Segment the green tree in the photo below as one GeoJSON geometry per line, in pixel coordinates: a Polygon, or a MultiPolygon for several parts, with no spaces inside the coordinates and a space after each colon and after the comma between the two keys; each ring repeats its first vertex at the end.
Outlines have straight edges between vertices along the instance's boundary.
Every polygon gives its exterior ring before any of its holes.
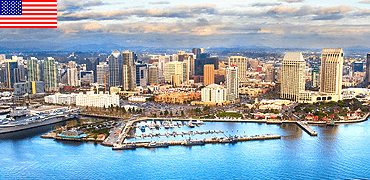
{"type": "Polygon", "coordinates": [[[161,110],[160,112],[160,116],[163,116],[163,114],[161,110]]]}
{"type": "Polygon", "coordinates": [[[170,116],[173,116],[172,109],[170,112],[170,116]]]}
{"type": "Polygon", "coordinates": [[[181,110],[181,116],[184,116],[185,115],[183,110],[182,112],[181,110]]]}
{"type": "Polygon", "coordinates": [[[168,110],[165,110],[164,114],[166,117],[169,113],[168,110]]]}

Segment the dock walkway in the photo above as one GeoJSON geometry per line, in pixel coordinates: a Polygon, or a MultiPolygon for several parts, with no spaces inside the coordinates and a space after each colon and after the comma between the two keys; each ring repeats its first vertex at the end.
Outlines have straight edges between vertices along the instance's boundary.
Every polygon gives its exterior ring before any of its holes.
{"type": "Polygon", "coordinates": [[[313,130],[309,127],[308,126],[307,124],[301,121],[298,121],[296,122],[299,127],[300,127],[305,131],[311,136],[316,136],[319,134],[313,130]]]}

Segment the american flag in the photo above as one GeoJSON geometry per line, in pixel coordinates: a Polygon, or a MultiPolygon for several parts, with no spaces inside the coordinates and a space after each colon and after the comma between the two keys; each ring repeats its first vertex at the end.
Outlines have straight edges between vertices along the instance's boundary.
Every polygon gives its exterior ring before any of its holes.
{"type": "Polygon", "coordinates": [[[57,0],[0,0],[0,28],[57,28],[57,0]]]}

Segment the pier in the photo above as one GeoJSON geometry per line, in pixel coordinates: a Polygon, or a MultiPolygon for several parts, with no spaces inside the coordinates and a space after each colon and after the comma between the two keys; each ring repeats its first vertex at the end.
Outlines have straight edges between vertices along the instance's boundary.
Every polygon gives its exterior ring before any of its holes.
{"type": "MultiPolygon", "coordinates": [[[[233,141],[229,138],[220,138],[206,139],[202,139],[205,143],[206,144],[222,144],[229,143],[234,144],[238,142],[253,141],[261,141],[268,140],[281,139],[281,136],[277,135],[256,135],[254,136],[247,136],[235,138],[236,141],[233,141]]],[[[159,141],[162,142],[168,143],[169,146],[180,146],[186,141],[182,140],[174,140],[170,141],[159,141]]],[[[122,143],[122,145],[129,144],[135,144],[136,146],[136,148],[144,148],[151,142],[131,142],[129,143],[122,143]]]]}
{"type": "Polygon", "coordinates": [[[311,136],[316,136],[319,134],[313,130],[309,127],[308,126],[307,124],[301,121],[297,121],[296,124],[305,131],[311,136]]]}

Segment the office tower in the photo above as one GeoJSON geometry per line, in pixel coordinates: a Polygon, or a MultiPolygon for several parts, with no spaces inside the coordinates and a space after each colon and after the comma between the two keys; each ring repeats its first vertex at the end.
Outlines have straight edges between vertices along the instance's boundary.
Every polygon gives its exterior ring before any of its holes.
{"type": "Polygon", "coordinates": [[[157,84],[158,82],[158,70],[157,66],[150,66],[149,69],[149,85],[153,84],[157,84]]]}
{"type": "Polygon", "coordinates": [[[81,82],[85,82],[94,83],[94,71],[80,71],[80,78],[81,82]]]}
{"type": "Polygon", "coordinates": [[[200,54],[202,53],[200,48],[194,48],[193,47],[192,52],[195,56],[194,60],[195,59],[196,59],[200,58],[200,54]]]}
{"type": "Polygon", "coordinates": [[[214,65],[212,64],[206,64],[208,65],[204,65],[204,86],[207,86],[211,84],[214,84],[214,65]]]}
{"type": "Polygon", "coordinates": [[[136,57],[134,53],[128,50],[125,50],[122,54],[123,60],[122,77],[122,81],[123,89],[126,90],[134,90],[136,87],[136,78],[135,57],[136,57]]]}
{"type": "Polygon", "coordinates": [[[195,75],[195,66],[194,68],[195,64],[193,63],[195,63],[194,59],[194,55],[190,55],[190,57],[189,55],[186,62],[188,65],[188,76],[193,75],[195,75]]]}
{"type": "Polygon", "coordinates": [[[36,57],[32,57],[28,60],[27,61],[27,80],[30,81],[41,81],[41,77],[40,70],[41,72],[40,65],[40,64],[36,57]]]}
{"type": "Polygon", "coordinates": [[[282,62],[281,77],[281,95],[280,97],[284,99],[289,99],[298,102],[300,95],[300,93],[305,91],[305,60],[304,60],[301,52],[287,52],[282,62]]]}
{"type": "Polygon", "coordinates": [[[184,62],[170,62],[165,64],[165,82],[168,83],[175,85],[179,85],[187,81],[187,64],[184,62]]]}
{"type": "Polygon", "coordinates": [[[250,59],[249,65],[250,63],[250,69],[251,67],[252,71],[256,71],[259,64],[259,61],[255,59],[250,59]]]}
{"type": "Polygon", "coordinates": [[[67,80],[68,85],[73,86],[80,86],[80,83],[78,77],[78,73],[77,66],[76,62],[72,61],[69,61],[67,70],[67,74],[68,82],[67,80]]]}
{"type": "Polygon", "coordinates": [[[98,81],[97,80],[97,76],[96,69],[97,71],[97,66],[99,63],[100,57],[88,57],[90,58],[85,58],[83,62],[85,65],[86,63],[86,70],[89,71],[93,71],[94,73],[94,82],[98,81]]]}
{"type": "Polygon", "coordinates": [[[335,94],[339,96],[341,95],[342,85],[343,59],[343,52],[342,48],[324,48],[322,52],[321,59],[321,71],[320,92],[325,93],[331,93],[335,94]]]}
{"type": "Polygon", "coordinates": [[[227,100],[229,101],[233,101],[239,98],[239,84],[238,71],[238,67],[235,65],[230,65],[226,70],[226,82],[227,96],[227,100]]]}
{"type": "Polygon", "coordinates": [[[58,78],[57,80],[58,75],[57,66],[53,57],[48,57],[47,60],[44,60],[43,65],[44,79],[45,87],[45,91],[58,91],[58,78]]]}
{"type": "Polygon", "coordinates": [[[229,63],[229,65],[236,65],[238,67],[238,71],[239,83],[241,83],[242,84],[247,82],[247,74],[246,76],[247,70],[247,59],[246,57],[238,56],[231,56],[228,61],[229,63]]]}
{"type": "Polygon", "coordinates": [[[123,62],[122,61],[122,57],[120,52],[116,50],[114,50],[108,58],[109,74],[107,77],[107,86],[111,86],[113,87],[122,85],[122,66],[123,62]]]}
{"type": "Polygon", "coordinates": [[[352,64],[353,68],[353,72],[364,72],[364,68],[363,70],[364,63],[362,62],[355,62],[352,64]]]}
{"type": "Polygon", "coordinates": [[[366,72],[365,83],[365,87],[367,87],[370,83],[370,53],[367,54],[366,67],[366,72]]]}
{"type": "Polygon", "coordinates": [[[311,78],[312,80],[312,87],[316,88],[320,86],[320,68],[318,67],[314,67],[312,70],[312,74],[311,72],[312,78],[311,78]]]}
{"type": "Polygon", "coordinates": [[[276,73],[275,72],[275,67],[271,64],[267,64],[269,65],[265,65],[267,66],[266,71],[265,82],[273,82],[275,81],[275,77],[276,73]]]}
{"type": "Polygon", "coordinates": [[[107,62],[100,62],[98,66],[97,64],[97,83],[100,84],[104,84],[105,78],[104,79],[105,74],[109,74],[109,64],[108,66],[107,62]]]}
{"type": "Polygon", "coordinates": [[[143,87],[143,88],[147,87],[148,81],[148,69],[146,64],[136,64],[136,87],[143,87]]]}
{"type": "Polygon", "coordinates": [[[5,60],[5,70],[4,85],[8,88],[13,88],[14,84],[20,82],[20,79],[18,65],[17,60],[12,60],[9,59],[5,60]]]}

